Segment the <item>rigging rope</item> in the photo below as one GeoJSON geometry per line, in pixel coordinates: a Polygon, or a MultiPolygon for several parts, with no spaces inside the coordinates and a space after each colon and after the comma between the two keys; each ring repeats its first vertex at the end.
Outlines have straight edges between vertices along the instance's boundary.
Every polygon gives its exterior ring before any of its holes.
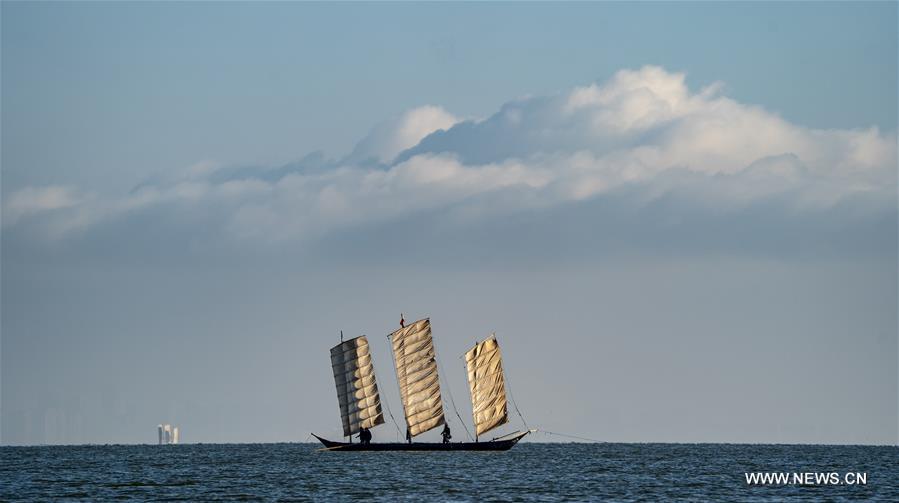
{"type": "Polygon", "coordinates": [[[515,400],[511,389],[510,380],[508,376],[508,368],[504,368],[505,380],[505,384],[508,391],[509,396],[514,408],[522,421],[526,429],[530,429],[526,421],[520,411],[515,400]]]}
{"type": "Polygon", "coordinates": [[[540,429],[537,430],[545,434],[576,439],[596,443],[606,443],[599,440],[573,435],[564,434],[560,433],[552,432],[540,429]]]}
{"type": "Polygon", "coordinates": [[[439,360],[435,356],[438,366],[439,374],[444,375],[444,383],[449,395],[450,401],[456,415],[459,419],[464,429],[469,440],[473,440],[473,438],[469,432],[465,423],[462,419],[455,405],[453,396],[449,384],[446,380],[446,377],[442,366],[439,360]]]}
{"type": "Polygon", "coordinates": [[[389,401],[387,399],[386,395],[383,395],[384,401],[385,404],[389,415],[396,428],[398,436],[397,438],[398,440],[402,437],[402,433],[400,428],[393,415],[389,405],[389,401]]]}
{"type": "MultiPolygon", "coordinates": [[[[382,398],[386,406],[389,415],[397,430],[398,435],[397,439],[402,438],[402,433],[393,415],[389,405],[389,401],[387,400],[387,396],[379,392],[379,394],[382,398]]],[[[377,372],[374,368],[374,366],[372,366],[376,381],[381,381],[377,376],[377,372]]]]}
{"type": "MultiPolygon", "coordinates": [[[[391,336],[393,334],[389,334],[386,336],[390,344],[391,357],[393,365],[391,365],[394,371],[395,379],[399,387],[399,379],[397,370],[396,365],[396,358],[393,352],[393,342],[391,336]]],[[[405,405],[402,401],[402,394],[400,389],[401,404],[403,405],[404,416],[404,420],[406,420],[407,428],[407,433],[409,430],[409,426],[408,421],[405,415],[405,405]]],[[[394,423],[397,427],[399,434],[400,438],[405,438],[405,436],[402,432],[394,418],[394,423]]]]}
{"type": "Polygon", "coordinates": [[[508,390],[510,399],[517,413],[521,419],[526,429],[530,429],[526,421],[518,408],[513,395],[509,381],[507,376],[506,379],[506,386],[508,390]]]}

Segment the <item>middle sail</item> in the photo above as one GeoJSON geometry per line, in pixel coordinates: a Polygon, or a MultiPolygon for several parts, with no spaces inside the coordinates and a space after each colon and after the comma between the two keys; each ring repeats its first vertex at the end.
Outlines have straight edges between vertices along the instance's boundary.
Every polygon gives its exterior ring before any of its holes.
{"type": "Polygon", "coordinates": [[[416,436],[440,425],[444,424],[444,414],[430,323],[428,319],[423,319],[391,333],[391,338],[397,377],[408,429],[411,436],[416,436]]]}

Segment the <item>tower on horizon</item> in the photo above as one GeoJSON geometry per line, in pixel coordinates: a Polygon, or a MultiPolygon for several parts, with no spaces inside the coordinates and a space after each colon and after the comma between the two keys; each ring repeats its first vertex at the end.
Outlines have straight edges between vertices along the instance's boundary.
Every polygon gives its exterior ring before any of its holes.
{"type": "Polygon", "coordinates": [[[178,427],[174,427],[170,424],[160,424],[157,426],[158,440],[158,445],[178,444],[180,440],[180,436],[178,427]]]}

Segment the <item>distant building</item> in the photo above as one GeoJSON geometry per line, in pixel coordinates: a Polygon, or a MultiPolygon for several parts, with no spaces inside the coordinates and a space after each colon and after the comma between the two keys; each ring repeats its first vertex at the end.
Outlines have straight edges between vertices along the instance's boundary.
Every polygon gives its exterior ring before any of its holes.
{"type": "Polygon", "coordinates": [[[173,427],[169,424],[160,424],[157,426],[158,436],[158,445],[178,444],[180,439],[179,430],[177,427],[173,427]]]}

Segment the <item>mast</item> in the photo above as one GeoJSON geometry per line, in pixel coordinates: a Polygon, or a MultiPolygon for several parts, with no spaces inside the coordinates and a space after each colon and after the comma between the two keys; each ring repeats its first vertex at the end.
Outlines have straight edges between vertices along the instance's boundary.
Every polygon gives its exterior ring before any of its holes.
{"type": "Polygon", "coordinates": [[[505,383],[499,346],[493,333],[489,338],[475,344],[465,355],[466,364],[472,404],[473,421],[475,426],[476,440],[480,435],[508,422],[508,418],[505,383]]]}
{"type": "Polygon", "coordinates": [[[445,423],[444,414],[432,336],[430,321],[426,318],[404,326],[390,335],[393,351],[395,368],[406,420],[408,436],[414,437],[445,423]]]}
{"type": "Polygon", "coordinates": [[[380,400],[367,338],[360,336],[340,343],[330,350],[331,362],[339,404],[344,434],[350,438],[363,427],[369,428],[385,422],[382,414],[380,400]]]}

